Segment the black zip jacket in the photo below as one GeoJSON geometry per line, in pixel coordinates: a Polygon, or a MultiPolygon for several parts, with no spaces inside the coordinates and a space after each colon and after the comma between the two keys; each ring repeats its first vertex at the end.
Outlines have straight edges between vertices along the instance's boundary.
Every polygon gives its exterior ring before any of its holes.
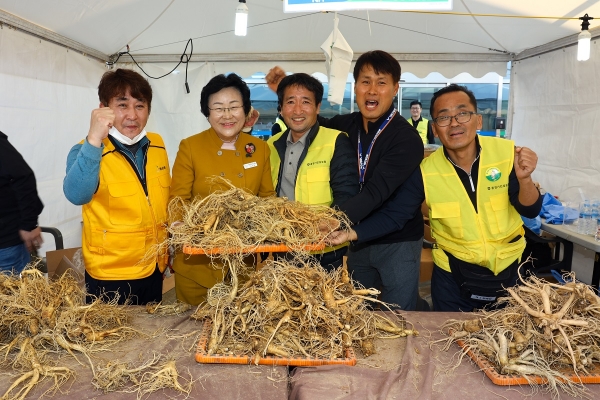
{"type": "MultiPolygon", "coordinates": [[[[356,180],[356,170],[357,166],[355,154],[349,138],[344,134],[339,134],[336,139],[334,153],[330,165],[330,184],[333,194],[333,200],[331,207],[337,207],[346,202],[358,193],[359,186],[356,180]]],[[[278,176],[278,182],[275,191],[279,196],[287,143],[286,145],[289,129],[278,139],[272,143],[275,148],[281,161],[278,176]]],[[[298,170],[304,160],[312,142],[318,134],[325,134],[319,132],[319,123],[316,123],[307,134],[304,150],[300,156],[298,163],[298,170]]]]}
{"type": "Polygon", "coordinates": [[[35,175],[18,151],[10,144],[6,135],[0,132],[0,249],[20,245],[22,241],[19,234],[19,230],[31,231],[38,226],[38,217],[44,207],[37,193],[35,175]]]}
{"type": "MultiPolygon", "coordinates": [[[[412,173],[420,164],[424,155],[423,143],[417,131],[398,112],[380,136],[373,146],[365,176],[365,183],[362,191],[340,207],[346,212],[351,221],[355,224],[375,213],[390,200],[395,193],[412,173]]],[[[360,112],[336,116],[330,119],[318,118],[321,125],[347,132],[354,148],[354,159],[358,160],[358,138],[360,134],[362,148],[364,156],[375,134],[383,122],[393,110],[393,106],[375,123],[368,122],[368,133],[364,132],[362,116],[360,112]]],[[[423,235],[423,221],[421,213],[417,212],[413,218],[405,224],[404,228],[393,232],[368,243],[370,244],[383,244],[419,240],[423,235]]],[[[358,183],[358,164],[356,160],[355,179],[358,183]]]]}

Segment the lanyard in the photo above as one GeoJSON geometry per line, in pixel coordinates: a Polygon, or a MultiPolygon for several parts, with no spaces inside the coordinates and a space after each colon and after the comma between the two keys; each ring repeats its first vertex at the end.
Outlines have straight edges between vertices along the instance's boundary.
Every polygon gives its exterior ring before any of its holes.
{"type": "Polygon", "coordinates": [[[364,184],[364,179],[369,161],[371,152],[376,140],[383,131],[388,125],[394,117],[397,111],[396,109],[393,109],[389,116],[384,120],[378,130],[375,134],[373,139],[370,144],[363,160],[362,150],[362,146],[360,138],[360,131],[358,137],[358,157],[359,179],[360,190],[362,191],[362,188],[364,184]]]}

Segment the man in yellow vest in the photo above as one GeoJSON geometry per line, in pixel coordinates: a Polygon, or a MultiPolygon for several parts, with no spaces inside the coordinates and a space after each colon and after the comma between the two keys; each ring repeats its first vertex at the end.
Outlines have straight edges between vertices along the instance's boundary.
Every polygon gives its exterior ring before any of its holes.
{"type": "MultiPolygon", "coordinates": [[[[317,118],[324,93],[323,85],[315,78],[303,72],[284,77],[277,88],[278,103],[287,129],[271,137],[268,142],[271,152],[270,158],[272,178],[277,195],[311,205],[339,206],[358,193],[359,188],[355,178],[357,165],[354,150],[346,133],[318,126],[317,118]]],[[[316,256],[324,268],[330,269],[342,266],[342,259],[347,249],[347,243],[325,250],[316,256]]]]}
{"type": "Polygon", "coordinates": [[[537,164],[537,154],[525,147],[515,147],[513,141],[497,138],[477,136],[476,130],[481,128],[482,122],[473,93],[465,87],[452,84],[434,93],[431,104],[435,135],[440,138],[443,146],[422,162],[420,169],[411,175],[382,212],[364,220],[349,233],[336,232],[332,235],[331,244],[346,240],[367,241],[402,227],[412,216],[412,210],[425,199],[429,209],[430,226],[436,245],[433,251],[434,267],[431,286],[434,311],[470,311],[484,307],[504,294],[504,288],[516,285],[518,265],[526,243],[520,215],[532,218],[540,213],[542,199],[530,176],[537,164]]]}
{"type": "Polygon", "coordinates": [[[410,103],[410,109],[411,117],[408,121],[418,132],[422,140],[424,145],[430,144],[434,144],[435,140],[431,125],[431,121],[422,117],[421,114],[422,110],[422,106],[421,101],[415,100],[410,103]]]}
{"type": "Polygon", "coordinates": [[[98,88],[100,107],[92,111],[90,126],[87,137],[70,150],[67,160],[67,174],[63,183],[63,190],[68,200],[77,205],[82,205],[83,221],[82,250],[85,266],[85,280],[89,295],[116,297],[121,304],[129,298],[133,304],[144,304],[162,299],[162,273],[166,267],[167,254],[158,254],[148,258],[157,245],[166,239],[166,212],[170,182],[170,170],[165,146],[159,134],[146,132],[145,128],[151,108],[152,90],[146,79],[132,70],[118,69],[104,73],[98,88]]]}

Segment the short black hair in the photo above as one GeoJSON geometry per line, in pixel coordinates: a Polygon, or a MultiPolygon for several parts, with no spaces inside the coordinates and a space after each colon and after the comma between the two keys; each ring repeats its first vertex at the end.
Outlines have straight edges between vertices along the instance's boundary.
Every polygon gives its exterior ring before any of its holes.
{"type": "Polygon", "coordinates": [[[105,106],[108,107],[110,100],[115,97],[124,96],[128,89],[132,97],[136,99],[147,102],[149,114],[151,110],[152,95],[153,95],[151,86],[145,78],[135,71],[128,69],[120,69],[111,70],[104,73],[98,87],[98,94],[100,102],[105,106]]]}
{"type": "Polygon", "coordinates": [[[411,109],[413,107],[411,106],[418,105],[422,108],[422,103],[420,101],[416,100],[412,101],[410,104],[411,109]]]}
{"type": "Polygon", "coordinates": [[[296,74],[289,75],[282,79],[279,84],[277,89],[278,105],[280,108],[283,104],[283,100],[285,90],[287,87],[296,86],[302,87],[311,92],[315,97],[317,107],[322,102],[324,90],[322,83],[315,78],[305,73],[294,73],[296,74]]]}
{"type": "Polygon", "coordinates": [[[241,93],[244,112],[247,116],[251,109],[250,90],[245,82],[237,74],[232,73],[228,75],[221,74],[214,77],[205,85],[201,92],[200,104],[202,113],[207,117],[209,116],[210,112],[208,104],[210,96],[226,88],[232,87],[238,90],[241,93]]]}
{"type": "Polygon", "coordinates": [[[471,91],[465,86],[458,85],[453,83],[435,92],[431,100],[430,109],[430,113],[433,117],[433,112],[435,101],[441,96],[448,93],[457,92],[463,92],[469,96],[470,102],[473,106],[477,113],[477,102],[475,96],[472,91],[471,91]]]}
{"type": "Polygon", "coordinates": [[[381,50],[374,50],[362,54],[357,60],[353,72],[354,79],[356,82],[361,71],[365,66],[371,66],[376,74],[388,74],[392,76],[394,83],[398,83],[400,81],[401,69],[399,62],[390,54],[381,50]]]}

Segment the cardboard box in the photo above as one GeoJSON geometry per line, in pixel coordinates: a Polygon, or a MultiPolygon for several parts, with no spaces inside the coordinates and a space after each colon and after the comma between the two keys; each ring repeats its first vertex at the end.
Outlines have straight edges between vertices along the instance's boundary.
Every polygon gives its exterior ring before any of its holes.
{"type": "Polygon", "coordinates": [[[59,277],[68,269],[72,266],[72,260],[75,253],[79,248],[72,248],[68,249],[64,249],[52,251],[48,251],[46,254],[46,261],[49,279],[55,279],[59,277]]]}
{"type": "MultiPolygon", "coordinates": [[[[73,263],[73,257],[79,248],[71,248],[69,249],[65,249],[46,252],[46,260],[49,279],[56,279],[66,272],[67,270],[71,269],[76,271],[75,265],[73,263]]],[[[171,276],[163,280],[163,288],[162,290],[163,294],[172,289],[173,289],[175,284],[173,274],[171,276]]],[[[85,285],[83,272],[81,274],[75,273],[82,288],[85,285]]]]}

